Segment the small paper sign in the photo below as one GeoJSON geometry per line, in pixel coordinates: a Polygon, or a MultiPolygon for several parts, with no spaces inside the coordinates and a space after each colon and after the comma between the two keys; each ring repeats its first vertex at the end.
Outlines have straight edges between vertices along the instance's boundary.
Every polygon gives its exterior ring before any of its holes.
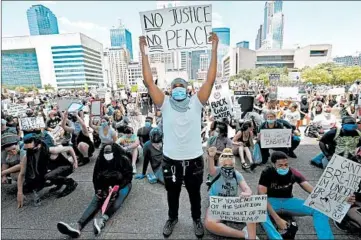
{"type": "Polygon", "coordinates": [[[261,147],[264,148],[287,148],[291,147],[292,129],[262,129],[261,132],[261,147]]]}
{"type": "Polygon", "coordinates": [[[94,116],[100,116],[101,114],[101,102],[99,101],[92,101],[91,106],[91,114],[94,116]]]}

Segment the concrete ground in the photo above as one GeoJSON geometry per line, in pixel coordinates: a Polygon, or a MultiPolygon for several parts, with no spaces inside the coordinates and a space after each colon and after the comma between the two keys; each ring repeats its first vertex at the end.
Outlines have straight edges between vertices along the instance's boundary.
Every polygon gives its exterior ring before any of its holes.
{"type": "MultiPolygon", "coordinates": [[[[31,196],[27,197],[24,208],[17,209],[15,185],[2,187],[1,206],[2,239],[64,239],[65,237],[57,231],[56,225],[58,221],[71,222],[76,222],[84,211],[94,194],[92,179],[92,175],[94,163],[94,159],[89,164],[76,170],[71,176],[80,184],[74,192],[64,198],[58,199],[44,190],[44,197],[39,208],[32,205],[31,196]]],[[[146,179],[141,180],[133,180],[133,187],[123,206],[108,223],[101,235],[96,238],[105,239],[163,239],[162,230],[167,217],[167,205],[166,192],[163,186],[158,184],[150,185],[146,179]]],[[[302,143],[296,151],[299,159],[290,159],[291,166],[300,170],[312,185],[316,184],[323,171],[310,165],[309,160],[319,152],[317,141],[310,139],[303,139],[302,143]]],[[[193,230],[189,200],[185,188],[183,188],[180,201],[179,221],[171,237],[175,239],[196,239],[193,230]]],[[[299,229],[296,239],[316,239],[311,217],[297,218],[299,229]]],[[[256,173],[246,173],[242,170],[238,160],[237,167],[255,193],[259,177],[264,166],[256,168],[256,173]]],[[[81,237],[83,239],[95,239],[91,221],[83,231],[81,237]]],[[[331,221],[330,223],[336,239],[358,239],[354,236],[348,235],[335,229],[331,221]]],[[[202,188],[202,210],[203,216],[208,203],[207,188],[203,183],[202,188]]],[[[308,195],[297,186],[294,189],[294,195],[305,199],[308,195]]],[[[257,227],[257,234],[262,240],[267,238],[261,227],[257,227]]],[[[206,232],[205,239],[219,238],[206,232]]],[[[234,227],[243,228],[244,224],[234,224],[234,227]]],[[[138,172],[142,167],[142,162],[138,166],[138,172]]]]}

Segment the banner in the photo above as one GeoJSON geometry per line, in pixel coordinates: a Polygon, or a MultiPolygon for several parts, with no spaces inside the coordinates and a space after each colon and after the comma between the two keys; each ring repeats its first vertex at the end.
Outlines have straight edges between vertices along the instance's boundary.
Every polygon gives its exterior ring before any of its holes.
{"type": "Polygon", "coordinates": [[[287,148],[291,147],[292,131],[292,129],[263,129],[260,131],[261,135],[261,148],[287,148]]]}
{"type": "Polygon", "coordinates": [[[191,6],[160,9],[144,12],[140,12],[140,19],[143,35],[146,39],[149,53],[157,53],[179,51],[189,49],[195,49],[197,50],[209,48],[208,40],[209,34],[212,30],[212,5],[201,5],[199,6],[191,6]]]}
{"type": "Polygon", "coordinates": [[[267,195],[253,195],[247,198],[238,197],[220,197],[210,196],[210,203],[209,212],[212,218],[225,221],[240,222],[250,223],[261,222],[266,222],[267,214],[267,195]]]}
{"type": "Polygon", "coordinates": [[[215,120],[225,118],[231,117],[232,106],[230,97],[230,93],[228,85],[228,83],[224,83],[219,85],[215,85],[212,90],[211,97],[210,95],[209,101],[212,113],[212,117],[213,116],[215,120]]]}
{"type": "Polygon", "coordinates": [[[361,164],[349,160],[343,157],[337,155],[333,155],[317,184],[314,188],[312,192],[303,204],[317,210],[340,223],[350,208],[350,204],[347,203],[347,198],[355,192],[360,191],[359,186],[361,179],[361,164]]]}
{"type": "Polygon", "coordinates": [[[254,102],[255,93],[252,91],[234,91],[234,99],[233,104],[234,102],[234,109],[233,107],[234,113],[234,115],[236,119],[241,119],[241,117],[245,115],[248,112],[253,112],[254,102]]]}
{"type": "Polygon", "coordinates": [[[20,118],[19,121],[20,129],[25,131],[33,129],[38,129],[45,128],[45,123],[43,117],[28,117],[24,118],[20,118]]]}
{"type": "Polygon", "coordinates": [[[291,81],[300,81],[301,79],[301,72],[290,72],[289,71],[288,76],[291,81]]]}
{"type": "Polygon", "coordinates": [[[286,101],[299,101],[298,88],[299,87],[277,87],[277,100],[286,101]]]}

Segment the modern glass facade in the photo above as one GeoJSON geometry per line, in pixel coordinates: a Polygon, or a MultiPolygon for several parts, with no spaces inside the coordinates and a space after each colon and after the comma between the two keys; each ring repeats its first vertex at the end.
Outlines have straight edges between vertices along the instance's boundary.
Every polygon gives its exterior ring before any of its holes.
{"type": "Polygon", "coordinates": [[[243,42],[239,42],[235,45],[240,48],[244,48],[249,49],[249,41],[241,41],[243,42]]]}
{"type": "Polygon", "coordinates": [[[283,1],[269,1],[265,3],[264,12],[264,17],[262,29],[262,37],[258,31],[256,43],[256,50],[263,46],[267,49],[281,49],[283,45],[283,38],[284,20],[284,16],[282,12],[283,5],[283,1]],[[260,37],[262,39],[261,46],[259,46],[259,41],[260,37]]]}
{"type": "Polygon", "coordinates": [[[51,11],[51,10],[42,5],[33,5],[32,7],[27,10],[27,16],[30,35],[40,35],[59,34],[57,18],[56,17],[51,11]]]}
{"type": "Polygon", "coordinates": [[[8,86],[34,86],[41,89],[41,81],[36,52],[35,49],[22,49],[20,50],[2,50],[2,84],[8,86]]]}
{"type": "Polygon", "coordinates": [[[82,45],[69,45],[67,46],[55,46],[51,47],[55,72],[56,79],[56,83],[58,88],[83,88],[86,82],[88,86],[98,86],[98,84],[103,82],[103,77],[101,57],[101,53],[89,48],[82,45]]]}
{"type": "Polygon", "coordinates": [[[274,14],[272,18],[272,31],[273,29],[272,36],[272,49],[282,49],[283,43],[284,16],[282,13],[283,12],[279,12],[275,14],[274,14]]]}
{"type": "Polygon", "coordinates": [[[339,57],[333,58],[333,61],[339,64],[341,64],[345,66],[361,66],[361,53],[357,54],[353,56],[352,55],[339,57]]]}
{"type": "Polygon", "coordinates": [[[118,27],[120,28],[116,28],[110,29],[110,33],[111,47],[121,47],[125,48],[129,50],[131,59],[133,60],[132,38],[131,32],[123,27],[118,27]]]}
{"type": "Polygon", "coordinates": [[[190,54],[191,63],[191,67],[190,72],[191,72],[190,77],[190,79],[195,80],[197,79],[197,72],[200,67],[200,56],[207,53],[207,51],[205,50],[199,50],[197,51],[192,51],[190,54]]]}
{"type": "Polygon", "coordinates": [[[216,33],[219,39],[220,44],[227,45],[225,46],[230,46],[230,28],[214,28],[213,27],[212,32],[216,33]]]}

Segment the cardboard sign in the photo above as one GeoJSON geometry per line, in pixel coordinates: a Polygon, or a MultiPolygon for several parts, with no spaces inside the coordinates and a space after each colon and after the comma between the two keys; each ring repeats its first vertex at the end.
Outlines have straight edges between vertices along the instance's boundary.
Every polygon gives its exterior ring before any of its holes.
{"type": "Polygon", "coordinates": [[[81,101],[77,98],[62,98],[57,100],[57,104],[59,109],[59,111],[64,111],[68,110],[69,106],[73,103],[80,103],[81,101]]]}
{"type": "Polygon", "coordinates": [[[160,9],[144,12],[140,12],[140,18],[143,35],[145,36],[147,43],[149,53],[156,53],[178,51],[188,49],[195,49],[197,50],[209,48],[208,40],[209,34],[212,30],[212,5],[201,5],[199,6],[191,6],[160,9]]]}
{"type": "Polygon", "coordinates": [[[241,116],[245,115],[248,112],[252,112],[254,107],[254,101],[255,93],[252,91],[234,91],[234,109],[233,107],[235,118],[237,119],[241,119],[241,116]]]}
{"type": "Polygon", "coordinates": [[[361,164],[349,160],[343,157],[336,155],[334,155],[328,164],[317,184],[314,188],[312,192],[305,201],[304,205],[308,206],[321,212],[336,221],[340,223],[350,208],[350,204],[347,203],[347,198],[355,192],[360,191],[359,186],[361,179],[361,164]]]}
{"type": "Polygon", "coordinates": [[[269,79],[270,83],[272,83],[276,82],[280,80],[280,74],[269,74],[269,79]]]}
{"type": "Polygon", "coordinates": [[[27,117],[25,118],[20,118],[19,121],[20,129],[23,130],[28,131],[26,130],[38,129],[45,128],[45,123],[43,117],[27,117]]]}
{"type": "Polygon", "coordinates": [[[215,85],[213,88],[209,101],[212,113],[212,117],[213,116],[215,120],[225,118],[231,117],[232,113],[232,107],[229,90],[228,83],[223,83],[225,84],[215,85]]]}
{"type": "Polygon", "coordinates": [[[345,88],[332,88],[334,89],[329,89],[328,92],[329,95],[344,95],[345,93],[345,88]]]}
{"type": "Polygon", "coordinates": [[[82,104],[78,103],[71,103],[73,104],[69,104],[71,105],[69,106],[67,111],[70,113],[72,112],[76,112],[82,110],[84,106],[82,104]]]}
{"type": "Polygon", "coordinates": [[[233,197],[220,197],[210,196],[210,202],[209,213],[211,214],[212,218],[225,221],[240,222],[250,223],[261,222],[266,222],[267,214],[267,195],[253,195],[247,198],[233,197]]]}
{"type": "Polygon", "coordinates": [[[12,116],[17,117],[21,117],[25,115],[26,113],[27,106],[26,105],[16,104],[11,103],[7,105],[7,113],[12,116]]]}
{"type": "Polygon", "coordinates": [[[291,101],[299,101],[298,88],[299,87],[277,87],[277,100],[286,101],[286,100],[291,101]]]}
{"type": "Polygon", "coordinates": [[[264,148],[287,148],[291,147],[292,131],[292,129],[262,129],[260,133],[261,133],[261,147],[264,148]]]}
{"type": "Polygon", "coordinates": [[[91,104],[91,114],[95,116],[100,116],[101,114],[101,102],[99,101],[92,101],[91,104]]]}

